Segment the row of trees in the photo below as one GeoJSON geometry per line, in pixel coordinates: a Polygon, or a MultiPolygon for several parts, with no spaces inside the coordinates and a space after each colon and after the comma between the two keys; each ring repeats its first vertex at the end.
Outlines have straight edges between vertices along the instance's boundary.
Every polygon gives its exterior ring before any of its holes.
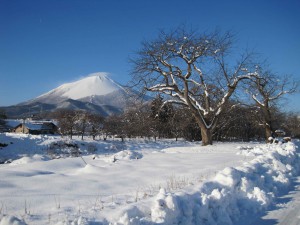
{"type": "Polygon", "coordinates": [[[58,120],[59,132],[63,135],[67,135],[72,139],[73,135],[81,135],[82,141],[86,134],[87,134],[91,135],[94,140],[96,136],[102,133],[103,127],[104,117],[97,115],[84,111],[79,111],[64,109],[62,109],[55,112],[50,116],[58,120]]]}
{"type": "MultiPolygon", "coordinates": [[[[96,136],[101,136],[105,139],[109,136],[118,137],[124,140],[124,138],[152,138],[156,140],[158,138],[182,138],[192,141],[202,139],[200,129],[193,117],[189,116],[190,112],[187,108],[170,104],[164,104],[164,100],[159,94],[152,102],[145,104],[140,104],[130,107],[122,115],[114,115],[104,118],[100,116],[81,111],[60,110],[54,114],[58,121],[61,134],[71,136],[80,134],[83,140],[85,135],[90,135],[95,139],[96,136]]],[[[229,109],[224,112],[212,134],[213,140],[223,141],[238,140],[242,141],[261,140],[265,138],[264,113],[258,106],[254,105],[251,106],[239,104],[235,102],[230,102],[229,109]]],[[[270,109],[273,118],[272,125],[274,129],[283,129],[287,135],[300,138],[300,131],[299,118],[296,114],[290,113],[282,113],[275,106],[270,109]]]]}

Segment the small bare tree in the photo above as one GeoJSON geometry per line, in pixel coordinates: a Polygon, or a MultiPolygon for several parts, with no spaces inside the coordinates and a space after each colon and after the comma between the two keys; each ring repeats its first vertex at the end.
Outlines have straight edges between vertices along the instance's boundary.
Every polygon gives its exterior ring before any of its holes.
{"type": "Polygon", "coordinates": [[[285,124],[284,122],[283,126],[286,132],[287,130],[288,135],[289,135],[294,138],[300,138],[300,116],[296,113],[288,113],[285,117],[285,124]]]}
{"type": "Polygon", "coordinates": [[[189,31],[183,27],[180,27],[174,31],[167,33],[161,31],[157,39],[153,41],[144,42],[140,51],[138,51],[136,57],[132,59],[133,66],[132,79],[133,85],[142,86],[146,91],[160,93],[171,96],[165,100],[163,105],[169,103],[180,104],[186,106],[196,121],[201,130],[202,141],[202,145],[207,145],[212,144],[212,133],[226,104],[236,89],[239,82],[244,79],[247,79],[257,74],[249,72],[246,68],[251,54],[244,55],[233,67],[232,59],[229,54],[232,49],[232,43],[233,37],[230,32],[222,33],[218,31],[206,34],[199,34],[193,31],[189,31]]]}
{"type": "Polygon", "coordinates": [[[250,93],[252,98],[260,109],[261,109],[263,117],[263,125],[265,128],[265,136],[267,142],[268,138],[272,136],[274,119],[272,113],[272,109],[285,95],[294,93],[297,89],[297,83],[289,76],[278,76],[270,71],[264,71],[258,67],[257,70],[261,76],[252,77],[250,81],[250,93]]]}
{"type": "Polygon", "coordinates": [[[103,129],[104,119],[104,117],[100,115],[90,114],[88,119],[90,123],[90,132],[89,132],[93,139],[94,141],[96,137],[96,136],[101,134],[101,133],[103,129]]]}
{"type": "Polygon", "coordinates": [[[6,131],[7,130],[5,118],[6,120],[7,117],[4,110],[0,110],[0,132],[6,131]]]}
{"type": "Polygon", "coordinates": [[[69,135],[71,140],[73,137],[76,125],[76,121],[78,120],[76,112],[77,111],[65,109],[60,109],[54,113],[54,117],[57,119],[61,135],[69,135]]]}
{"type": "Polygon", "coordinates": [[[77,111],[76,114],[77,116],[77,120],[75,124],[76,124],[76,129],[81,135],[81,140],[84,140],[84,136],[90,123],[89,119],[90,113],[89,113],[85,111],[77,111]]]}

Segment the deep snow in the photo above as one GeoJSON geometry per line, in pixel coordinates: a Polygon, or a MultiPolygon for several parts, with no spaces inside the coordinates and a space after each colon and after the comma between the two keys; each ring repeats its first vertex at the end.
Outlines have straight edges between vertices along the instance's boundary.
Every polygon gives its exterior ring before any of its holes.
{"type": "Polygon", "coordinates": [[[293,185],[290,191],[286,194],[278,198],[274,206],[270,210],[266,211],[265,215],[260,218],[256,220],[254,224],[265,225],[277,224],[284,225],[299,225],[300,223],[300,176],[298,176],[295,180],[293,185]]]}
{"type": "MultiPolygon", "coordinates": [[[[6,134],[0,134],[0,142],[9,144],[0,150],[0,161],[11,161],[11,164],[0,164],[0,225],[13,224],[209,224],[236,225],[246,221],[250,224],[256,220],[264,221],[262,216],[278,203],[278,199],[293,185],[292,181],[298,174],[299,160],[296,147],[293,143],[270,145],[254,143],[218,143],[211,146],[203,147],[198,143],[178,142],[167,140],[157,142],[142,140],[127,140],[123,144],[119,140],[101,141],[95,141],[89,140],[82,142],[78,140],[71,142],[78,145],[83,157],[73,157],[68,154],[69,148],[54,154],[50,146],[61,141],[61,137],[6,134]]],[[[291,218],[297,215],[290,209],[291,218]]],[[[295,200],[291,208],[300,203],[295,200]]],[[[294,219],[295,224],[300,220],[294,219]]]]}

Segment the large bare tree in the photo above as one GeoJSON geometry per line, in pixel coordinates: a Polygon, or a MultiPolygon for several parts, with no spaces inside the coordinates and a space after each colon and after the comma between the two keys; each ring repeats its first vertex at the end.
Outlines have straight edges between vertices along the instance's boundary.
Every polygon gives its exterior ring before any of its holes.
{"type": "Polygon", "coordinates": [[[291,76],[279,76],[275,74],[268,70],[264,70],[258,66],[257,70],[260,76],[252,77],[250,81],[250,86],[249,90],[252,98],[260,109],[261,109],[263,117],[263,125],[265,129],[265,137],[267,142],[269,137],[271,137],[274,132],[274,128],[273,126],[274,122],[274,118],[272,113],[272,109],[285,95],[290,94],[296,92],[298,86],[296,81],[295,83],[291,76]]]}
{"type": "Polygon", "coordinates": [[[224,111],[226,104],[236,89],[239,82],[244,79],[257,75],[256,72],[251,73],[247,67],[250,54],[243,54],[237,61],[233,60],[230,53],[233,49],[233,35],[229,32],[223,33],[219,31],[200,34],[194,31],[188,30],[184,27],[180,27],[175,30],[170,32],[161,31],[157,39],[152,41],[146,41],[142,43],[142,48],[132,60],[133,65],[132,80],[135,85],[141,85],[146,91],[153,92],[158,92],[172,97],[165,98],[164,104],[170,103],[181,104],[185,106],[189,109],[190,115],[194,117],[201,130],[202,141],[202,145],[207,145],[212,144],[212,132],[215,127],[222,112],[224,111]]]}

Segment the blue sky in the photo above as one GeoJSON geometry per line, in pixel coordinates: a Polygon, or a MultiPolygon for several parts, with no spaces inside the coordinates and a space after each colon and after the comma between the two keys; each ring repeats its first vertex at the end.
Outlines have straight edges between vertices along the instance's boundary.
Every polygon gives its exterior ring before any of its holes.
{"type": "MultiPolygon", "coordinates": [[[[213,30],[217,28],[234,31],[237,35],[237,44],[242,49],[249,48],[261,53],[262,57],[267,59],[271,69],[279,74],[291,74],[300,81],[300,0],[253,0],[249,1],[233,0],[212,0],[208,1],[200,0],[153,0],[149,1],[135,0],[128,1],[122,0],[15,0],[0,0],[0,106],[11,105],[33,98],[58,86],[63,83],[73,81],[93,72],[110,72],[114,80],[124,84],[130,79],[129,72],[131,68],[128,59],[140,47],[143,40],[150,40],[156,37],[159,29],[169,29],[185,24],[201,31],[213,30]]],[[[290,98],[289,109],[300,111],[300,93],[290,98]]]]}

